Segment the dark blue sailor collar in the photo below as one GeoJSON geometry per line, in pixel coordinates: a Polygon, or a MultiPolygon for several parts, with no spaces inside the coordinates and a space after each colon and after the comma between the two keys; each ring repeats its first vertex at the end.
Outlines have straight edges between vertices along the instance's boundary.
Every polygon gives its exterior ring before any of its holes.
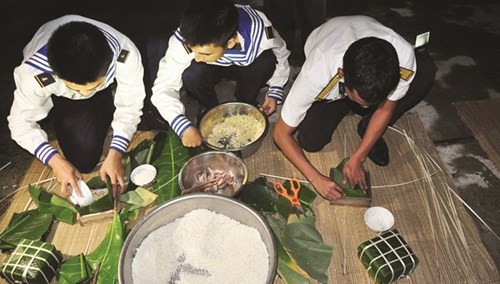
{"type": "MultiPolygon", "coordinates": [[[[47,52],[48,54],[48,44],[45,44],[35,53],[28,59],[24,63],[29,65],[47,74],[55,75],[48,61],[47,52]]],[[[113,59],[107,71],[106,76],[105,86],[109,85],[113,81],[116,70],[116,61],[121,50],[121,46],[116,38],[108,32],[102,29],[100,29],[103,33],[112,51],[113,55],[113,59]]]]}

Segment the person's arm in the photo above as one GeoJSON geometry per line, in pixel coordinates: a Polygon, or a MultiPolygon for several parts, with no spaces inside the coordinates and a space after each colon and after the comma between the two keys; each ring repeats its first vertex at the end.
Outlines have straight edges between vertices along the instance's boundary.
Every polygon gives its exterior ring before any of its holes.
{"type": "Polygon", "coordinates": [[[136,47],[130,40],[126,39],[122,46],[122,50],[126,50],[128,53],[125,59],[116,61],[116,79],[117,83],[116,92],[114,98],[114,104],[116,108],[113,115],[113,120],[111,124],[113,131],[113,137],[111,142],[110,149],[99,171],[101,179],[105,182],[108,176],[111,182],[114,196],[118,197],[124,187],[124,170],[121,158],[127,149],[129,143],[135,133],[142,114],[142,109],[146,95],[143,80],[144,71],[141,58],[139,51],[136,47]]]}
{"type": "Polygon", "coordinates": [[[181,42],[177,31],[169,40],[169,46],[164,57],[160,60],[158,73],[152,89],[153,94],[151,100],[164,119],[167,120],[172,129],[182,140],[184,146],[191,147],[201,146],[202,140],[200,133],[188,119],[185,115],[185,108],[183,104],[180,100],[180,96],[179,92],[182,85],[182,74],[186,68],[190,65],[194,57],[193,53],[189,53],[183,46],[181,42]]]}
{"type": "Polygon", "coordinates": [[[343,174],[344,172],[344,183],[348,181],[352,187],[358,184],[364,189],[366,189],[367,185],[365,177],[365,171],[363,165],[370,151],[378,139],[382,136],[385,131],[394,112],[397,101],[392,101],[387,99],[380,103],[371,118],[363,138],[359,146],[344,166],[343,174]]]}
{"type": "Polygon", "coordinates": [[[76,183],[78,179],[82,178],[81,174],[71,163],[66,160],[49,144],[47,134],[40,126],[38,122],[47,116],[52,107],[51,94],[56,92],[62,83],[56,80],[42,87],[35,79],[36,75],[40,74],[40,70],[35,70],[26,64],[22,64],[14,70],[14,78],[16,86],[13,103],[8,118],[9,128],[11,132],[11,137],[23,148],[32,154],[46,165],[51,167],[54,175],[61,186],[61,195],[67,198],[70,194],[70,185],[80,196],[80,191],[76,183]]]}
{"type": "Polygon", "coordinates": [[[310,162],[305,155],[302,149],[298,144],[293,135],[295,128],[288,125],[280,118],[279,118],[274,129],[274,140],[284,154],[311,183],[320,195],[329,200],[336,200],[342,197],[342,189],[334,182],[329,178],[320,173],[310,162]]]}
{"type": "MultiPolygon", "coordinates": [[[[269,87],[269,89],[264,102],[261,107],[261,110],[268,115],[270,115],[276,110],[277,104],[283,102],[283,89],[289,78],[290,70],[288,59],[290,52],[286,47],[286,43],[277,31],[273,27],[272,34],[263,34],[261,43],[262,47],[271,49],[276,58],[276,67],[273,74],[267,83],[269,87]]],[[[258,11],[259,14],[264,21],[266,27],[272,27],[272,23],[267,18],[264,14],[258,11]]]]}

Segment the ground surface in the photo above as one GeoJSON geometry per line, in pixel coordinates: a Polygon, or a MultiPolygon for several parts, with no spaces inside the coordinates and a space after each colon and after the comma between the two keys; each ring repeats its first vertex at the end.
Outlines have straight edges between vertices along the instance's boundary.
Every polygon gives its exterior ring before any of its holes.
{"type": "MultiPolygon", "coordinates": [[[[495,1],[394,1],[390,0],[362,1],[327,1],[327,17],[356,14],[369,15],[399,32],[412,44],[416,35],[422,32],[431,31],[431,54],[439,68],[435,84],[428,96],[416,109],[454,182],[456,190],[462,197],[496,233],[500,236],[500,169],[495,168],[470,132],[457,115],[452,103],[464,100],[486,100],[500,97],[500,59],[500,22],[499,18],[500,4],[495,1]]],[[[148,37],[166,38],[176,26],[185,1],[154,0],[145,2],[135,1],[24,1],[4,0],[0,5],[0,31],[3,36],[0,48],[0,138],[0,168],[7,166],[0,171],[0,195],[2,199],[15,189],[33,157],[11,141],[6,119],[13,97],[14,83],[11,71],[22,61],[22,49],[40,25],[47,21],[63,15],[72,13],[86,16],[108,23],[129,36],[140,39],[148,37]]],[[[500,261],[500,241],[475,217],[484,243],[499,267],[500,261]]],[[[292,48],[293,79],[301,67],[300,45],[296,44],[292,48]]],[[[40,124],[50,132],[50,118],[40,124]]],[[[262,6],[262,1],[238,1],[250,3],[256,6],[262,6]]],[[[8,205],[8,200],[0,202],[0,207],[8,205]]],[[[226,87],[220,86],[220,91],[225,91],[226,87]]]]}

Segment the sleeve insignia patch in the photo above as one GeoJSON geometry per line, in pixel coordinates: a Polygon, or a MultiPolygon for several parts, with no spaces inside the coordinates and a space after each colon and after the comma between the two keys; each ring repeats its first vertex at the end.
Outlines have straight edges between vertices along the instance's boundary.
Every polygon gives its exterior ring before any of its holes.
{"type": "Polygon", "coordinates": [[[125,63],[128,57],[129,53],[129,51],[124,49],[122,49],[117,59],[118,62],[125,63]]]}
{"type": "Polygon", "coordinates": [[[400,68],[400,78],[406,81],[407,81],[414,75],[414,71],[401,67],[400,68]]]}
{"type": "Polygon", "coordinates": [[[272,26],[267,26],[266,28],[265,26],[265,31],[267,39],[271,39],[275,38],[275,36],[274,31],[272,26]]]}
{"type": "Polygon", "coordinates": [[[42,73],[35,76],[34,77],[41,87],[43,88],[55,82],[55,80],[51,74],[47,73],[42,73]]]}

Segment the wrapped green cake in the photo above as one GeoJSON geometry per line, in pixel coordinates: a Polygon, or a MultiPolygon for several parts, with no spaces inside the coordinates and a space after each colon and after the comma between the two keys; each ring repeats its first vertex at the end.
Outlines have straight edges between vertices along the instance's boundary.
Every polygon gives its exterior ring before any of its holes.
{"type": "Polygon", "coordinates": [[[9,283],[50,283],[50,282],[56,273],[60,265],[63,256],[56,249],[53,244],[37,241],[22,239],[13,252],[5,257],[3,262],[0,268],[2,272],[1,276],[9,283]]]}
{"type": "Polygon", "coordinates": [[[384,283],[391,283],[410,274],[416,267],[419,261],[418,259],[404,239],[402,237],[397,230],[393,229],[380,234],[380,236],[364,242],[358,246],[358,256],[372,279],[378,284],[384,283]]]}

